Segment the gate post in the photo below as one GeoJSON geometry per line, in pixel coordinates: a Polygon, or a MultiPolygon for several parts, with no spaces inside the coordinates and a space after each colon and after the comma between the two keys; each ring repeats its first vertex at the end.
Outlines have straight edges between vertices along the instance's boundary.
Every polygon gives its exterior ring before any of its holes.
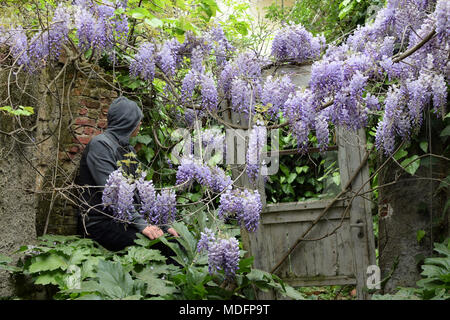
{"type": "MultiPolygon", "coordinates": [[[[369,168],[367,163],[365,163],[351,184],[347,193],[353,201],[349,204],[350,228],[352,248],[355,274],[357,282],[356,290],[358,299],[369,299],[369,293],[365,290],[366,284],[368,267],[376,264],[375,248],[373,230],[373,224],[371,212],[371,206],[369,188],[370,190],[369,175],[369,168]],[[364,198],[358,195],[354,197],[355,193],[364,194],[364,198]]],[[[338,157],[342,189],[344,187],[360,166],[362,161],[365,161],[366,151],[366,137],[363,129],[359,129],[357,132],[339,127],[337,131],[338,157]]]]}

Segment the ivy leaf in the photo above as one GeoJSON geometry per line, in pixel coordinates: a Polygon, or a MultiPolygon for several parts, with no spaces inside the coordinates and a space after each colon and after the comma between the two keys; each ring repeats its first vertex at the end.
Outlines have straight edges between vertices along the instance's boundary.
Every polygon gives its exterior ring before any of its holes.
{"type": "Polygon", "coordinates": [[[419,145],[422,150],[426,153],[427,153],[428,149],[428,142],[424,141],[421,141],[419,145]]]}
{"type": "Polygon", "coordinates": [[[414,175],[417,170],[420,166],[420,161],[419,156],[415,155],[413,155],[413,156],[404,160],[401,164],[405,171],[407,171],[409,174],[414,175]]]}
{"type": "Polygon", "coordinates": [[[449,126],[445,126],[447,127],[443,130],[442,131],[440,135],[442,137],[450,136],[450,125],[447,125],[449,126]]]}
{"type": "Polygon", "coordinates": [[[290,173],[288,178],[287,181],[290,185],[295,179],[296,179],[297,175],[296,173],[290,173]]]}
{"type": "Polygon", "coordinates": [[[417,239],[417,241],[419,244],[425,235],[427,233],[423,230],[418,230],[416,235],[417,239]]]}
{"type": "Polygon", "coordinates": [[[395,153],[393,157],[394,159],[398,161],[399,160],[407,155],[409,153],[406,150],[402,149],[401,149],[395,153]]]}

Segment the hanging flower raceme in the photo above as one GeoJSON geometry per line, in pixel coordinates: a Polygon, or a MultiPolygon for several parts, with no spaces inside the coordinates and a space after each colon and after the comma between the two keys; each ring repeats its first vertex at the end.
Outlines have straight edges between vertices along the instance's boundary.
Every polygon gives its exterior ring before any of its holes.
{"type": "Polygon", "coordinates": [[[197,247],[197,251],[201,253],[202,249],[207,251],[208,259],[208,268],[211,275],[215,274],[221,270],[223,271],[227,280],[231,280],[234,279],[239,263],[240,256],[239,243],[236,238],[232,237],[227,239],[221,238],[217,239],[213,232],[210,229],[206,228],[201,234],[201,238],[198,243],[197,247]]]}
{"type": "Polygon", "coordinates": [[[57,60],[60,55],[62,47],[68,39],[70,15],[61,3],[56,9],[51,23],[46,31],[38,33],[34,36],[30,42],[31,43],[29,49],[30,55],[38,68],[44,66],[44,60],[50,59],[57,60]]]}
{"type": "Polygon", "coordinates": [[[247,113],[254,113],[256,101],[260,99],[262,91],[262,80],[261,73],[262,61],[252,52],[244,52],[236,57],[236,59],[226,65],[220,74],[219,85],[224,95],[231,100],[231,104],[234,111],[247,113]]]}
{"type": "Polygon", "coordinates": [[[301,25],[292,25],[284,28],[277,32],[272,43],[272,50],[271,54],[278,60],[290,60],[298,62],[303,62],[309,59],[317,59],[325,43],[325,38],[322,36],[315,37],[301,25]]]}
{"type": "Polygon", "coordinates": [[[279,113],[283,108],[285,103],[291,94],[295,93],[295,86],[287,75],[280,78],[274,78],[270,76],[265,79],[262,91],[261,98],[261,103],[267,107],[267,113],[271,119],[278,119],[279,113]]]}
{"type": "Polygon", "coordinates": [[[221,196],[218,211],[218,217],[225,220],[234,216],[240,225],[244,227],[249,231],[252,232],[256,231],[259,225],[261,210],[262,212],[262,205],[260,195],[257,190],[251,191],[246,189],[242,191],[237,189],[233,189],[230,185],[221,196]]]}
{"type": "Polygon", "coordinates": [[[126,221],[131,218],[131,215],[134,211],[133,201],[135,186],[135,184],[130,182],[123,174],[121,170],[117,169],[110,174],[106,182],[103,192],[102,197],[102,201],[105,208],[110,207],[115,218],[126,221]]]}
{"type": "Polygon", "coordinates": [[[138,51],[135,56],[133,61],[130,64],[130,75],[135,78],[140,77],[147,81],[152,82],[155,74],[155,56],[154,58],[155,50],[155,45],[149,42],[145,42],[140,46],[138,51]]]}
{"type": "Polygon", "coordinates": [[[123,221],[128,221],[133,218],[136,212],[135,206],[135,190],[139,196],[141,202],[136,204],[141,209],[138,211],[149,223],[157,225],[165,225],[174,221],[177,213],[176,204],[176,196],[174,191],[169,189],[164,189],[157,194],[153,185],[152,181],[145,181],[145,173],[142,174],[140,178],[135,181],[125,176],[120,168],[111,173],[108,178],[103,191],[102,197],[103,207],[111,209],[113,216],[123,221]]]}
{"type": "Polygon", "coordinates": [[[145,173],[143,173],[140,179],[136,181],[136,187],[138,191],[141,202],[141,207],[139,211],[146,220],[150,223],[154,224],[157,219],[154,216],[156,205],[156,192],[152,181],[145,180],[145,173]]]}
{"type": "Polygon", "coordinates": [[[297,141],[298,148],[302,150],[306,150],[308,146],[309,138],[308,136],[310,131],[313,130],[315,124],[316,118],[317,101],[314,96],[311,90],[306,89],[304,90],[299,90],[286,101],[283,112],[284,116],[290,123],[290,130],[297,141]]]}
{"type": "Polygon", "coordinates": [[[234,45],[233,47],[225,36],[223,29],[219,26],[210,29],[206,36],[207,41],[212,43],[217,66],[220,68],[226,65],[227,61],[227,54],[234,52],[235,50],[234,45]]]}
{"type": "Polygon", "coordinates": [[[192,100],[195,88],[199,88],[201,97],[201,101],[200,106],[204,109],[212,111],[216,110],[218,106],[218,96],[217,87],[213,78],[212,73],[204,74],[200,72],[193,68],[186,75],[182,82],[181,92],[181,96],[182,100],[186,105],[190,105],[194,102],[192,100]]]}
{"type": "Polygon", "coordinates": [[[201,231],[201,236],[199,241],[197,245],[197,252],[202,252],[200,251],[204,250],[208,251],[211,246],[216,240],[215,234],[214,233],[211,229],[207,228],[206,227],[202,233],[201,231]]]}
{"type": "Polygon", "coordinates": [[[176,184],[179,185],[184,184],[188,186],[194,181],[196,181],[203,186],[209,187],[213,192],[217,193],[221,192],[233,182],[230,177],[226,175],[224,171],[220,168],[216,166],[216,167],[212,169],[207,165],[203,164],[192,156],[181,159],[180,164],[177,171],[176,178],[176,184]]]}
{"type": "Polygon", "coordinates": [[[252,130],[250,130],[247,154],[247,174],[250,180],[254,182],[257,178],[259,173],[260,166],[264,164],[262,154],[263,148],[266,144],[267,140],[267,129],[263,124],[258,122],[258,123],[254,125],[252,130]]]}
{"type": "Polygon", "coordinates": [[[6,34],[4,37],[6,43],[10,45],[12,55],[14,59],[18,66],[24,66],[25,69],[29,71],[33,71],[32,65],[30,57],[28,53],[28,40],[24,30],[22,26],[18,26],[16,29],[9,32],[5,32],[6,34]]]}
{"type": "Polygon", "coordinates": [[[166,74],[171,76],[175,75],[177,64],[181,61],[181,57],[178,55],[181,45],[175,37],[173,39],[165,41],[157,55],[157,62],[162,71],[166,74]]]}
{"type": "Polygon", "coordinates": [[[150,220],[153,224],[160,225],[166,225],[172,223],[176,218],[177,211],[176,204],[176,196],[174,191],[169,189],[164,189],[157,195],[154,209],[151,214],[150,220]]]}

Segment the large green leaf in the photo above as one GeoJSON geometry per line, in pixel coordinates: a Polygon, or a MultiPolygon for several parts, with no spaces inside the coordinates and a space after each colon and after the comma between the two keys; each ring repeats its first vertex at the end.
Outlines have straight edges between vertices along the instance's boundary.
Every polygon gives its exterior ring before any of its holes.
{"type": "Polygon", "coordinates": [[[183,266],[186,266],[188,262],[188,258],[185,253],[181,250],[179,245],[176,243],[171,242],[169,241],[164,237],[160,237],[159,239],[166,245],[176,254],[173,258],[176,262],[183,266]]]}
{"type": "Polygon", "coordinates": [[[146,293],[152,295],[162,296],[174,293],[178,291],[174,286],[170,285],[169,281],[159,278],[152,270],[147,268],[145,271],[136,274],[136,277],[146,283],[147,285],[146,293]]]}
{"type": "Polygon", "coordinates": [[[160,250],[148,249],[144,247],[137,246],[133,246],[129,248],[127,256],[128,257],[130,262],[134,264],[145,264],[150,261],[160,261],[164,262],[167,258],[160,254],[160,250]]]}
{"type": "Polygon", "coordinates": [[[192,234],[188,229],[184,223],[178,222],[173,223],[173,228],[179,233],[180,237],[175,238],[186,250],[188,254],[190,260],[194,259],[197,242],[193,235],[192,234]]]}
{"type": "Polygon", "coordinates": [[[44,271],[50,271],[58,269],[66,270],[69,265],[67,259],[60,255],[50,253],[52,254],[44,254],[33,257],[30,265],[28,270],[30,273],[34,273],[44,271]]]}
{"type": "Polygon", "coordinates": [[[50,284],[59,285],[63,284],[63,283],[62,279],[65,274],[63,271],[59,270],[54,270],[52,271],[45,271],[40,273],[36,278],[34,282],[36,284],[46,285],[50,284]]]}
{"type": "Polygon", "coordinates": [[[104,260],[100,260],[98,266],[98,274],[97,272],[99,286],[99,290],[104,294],[109,297],[113,299],[121,299],[135,294],[135,290],[134,282],[129,273],[125,272],[121,264],[117,262],[106,261],[104,260]]]}

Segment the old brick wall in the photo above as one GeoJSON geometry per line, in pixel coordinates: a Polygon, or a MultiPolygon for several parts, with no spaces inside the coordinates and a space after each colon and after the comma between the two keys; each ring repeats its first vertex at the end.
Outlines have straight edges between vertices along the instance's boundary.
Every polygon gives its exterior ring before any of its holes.
{"type": "MultiPolygon", "coordinates": [[[[117,92],[110,88],[108,83],[112,83],[112,78],[96,68],[94,73],[90,73],[89,77],[79,73],[69,75],[66,79],[64,85],[69,86],[67,94],[68,98],[64,106],[61,140],[56,141],[59,162],[57,170],[57,187],[68,188],[52,196],[48,194],[41,198],[41,209],[37,216],[37,230],[39,235],[45,231],[52,234],[76,234],[76,205],[77,199],[72,196],[76,190],[70,187],[76,176],[80,158],[85,147],[93,137],[103,132],[107,125],[106,115],[111,102],[118,96],[117,92]]],[[[63,82],[58,85],[63,86],[63,82]]]]}

